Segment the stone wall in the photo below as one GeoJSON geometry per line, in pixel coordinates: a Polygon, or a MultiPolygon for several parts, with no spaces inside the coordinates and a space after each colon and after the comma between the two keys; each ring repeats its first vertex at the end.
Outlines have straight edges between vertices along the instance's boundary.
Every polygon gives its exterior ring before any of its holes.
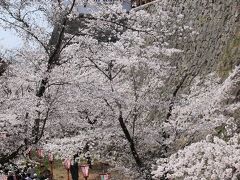
{"type": "MultiPolygon", "coordinates": [[[[195,33],[189,34],[182,32],[177,33],[168,39],[172,47],[183,50],[183,53],[174,54],[170,59],[177,68],[165,85],[165,90],[161,91],[162,98],[171,101],[174,108],[174,103],[181,99],[180,94],[185,93],[185,94],[190,93],[189,88],[191,87],[193,80],[196,76],[200,76],[203,82],[207,74],[214,72],[224,81],[236,65],[240,65],[240,0],[158,0],[136,8],[135,11],[144,9],[151,13],[152,12],[159,8],[172,12],[172,15],[176,16],[182,14],[182,26],[190,26],[195,33]]],[[[184,133],[177,139],[169,152],[170,154],[192,142],[196,142],[204,138],[209,133],[214,133],[213,128],[208,130],[199,132],[197,136],[193,134],[192,138],[187,138],[184,133]]],[[[229,102],[223,102],[223,105],[230,105],[240,101],[240,77],[238,73],[239,80],[230,93],[232,97],[227,100],[229,102]]],[[[236,109],[236,112],[219,112],[229,117],[233,117],[236,124],[240,124],[240,109],[236,109]]],[[[171,107],[157,114],[154,112],[155,117],[152,118],[161,119],[158,114],[165,115],[171,112],[171,107]]],[[[240,132],[240,125],[237,130],[240,132]]]]}
{"type": "Polygon", "coordinates": [[[186,66],[193,71],[199,71],[195,73],[205,74],[213,71],[217,71],[220,77],[225,78],[235,65],[240,65],[240,0],[167,0],[169,1],[160,0],[137,8],[140,9],[146,9],[151,12],[157,8],[161,8],[173,11],[177,14],[184,14],[184,24],[192,27],[198,34],[190,38],[181,39],[177,36],[172,41],[174,47],[184,50],[184,53],[177,56],[177,61],[181,61],[183,66],[186,66]]]}

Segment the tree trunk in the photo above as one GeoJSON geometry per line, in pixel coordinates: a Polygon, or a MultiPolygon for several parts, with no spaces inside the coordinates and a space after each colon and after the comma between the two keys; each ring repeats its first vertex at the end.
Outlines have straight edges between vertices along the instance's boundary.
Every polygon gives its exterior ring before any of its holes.
{"type": "Polygon", "coordinates": [[[143,168],[143,164],[136,150],[136,148],[133,140],[125,124],[122,116],[122,112],[120,112],[118,120],[123,131],[125,136],[128,141],[130,145],[131,152],[138,167],[138,168],[142,169],[140,168],[143,168]]]}

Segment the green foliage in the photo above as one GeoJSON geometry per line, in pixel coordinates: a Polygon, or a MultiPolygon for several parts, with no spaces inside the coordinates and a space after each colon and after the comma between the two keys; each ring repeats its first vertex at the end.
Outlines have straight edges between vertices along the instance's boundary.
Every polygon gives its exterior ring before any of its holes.
{"type": "Polygon", "coordinates": [[[224,141],[228,141],[230,137],[227,133],[227,129],[226,128],[227,124],[223,123],[225,124],[223,124],[215,128],[216,134],[216,136],[220,138],[221,139],[226,140],[224,141]]]}

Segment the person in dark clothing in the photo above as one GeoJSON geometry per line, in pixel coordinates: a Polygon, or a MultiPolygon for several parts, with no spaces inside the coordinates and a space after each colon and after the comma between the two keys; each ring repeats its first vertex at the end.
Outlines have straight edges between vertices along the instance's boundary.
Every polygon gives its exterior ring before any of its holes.
{"type": "Polygon", "coordinates": [[[85,153],[85,157],[87,160],[87,164],[88,164],[90,169],[92,169],[92,162],[90,154],[90,149],[89,142],[87,142],[83,150],[85,153]]]}
{"type": "Polygon", "coordinates": [[[21,180],[22,179],[21,176],[19,168],[15,173],[16,177],[16,180],[21,180]]]}
{"type": "Polygon", "coordinates": [[[75,154],[73,158],[73,163],[70,167],[71,177],[72,175],[72,180],[78,180],[79,179],[78,168],[78,163],[76,159],[77,157],[78,159],[78,154],[75,154]]]}
{"type": "Polygon", "coordinates": [[[21,175],[21,180],[25,180],[27,176],[26,175],[24,170],[22,170],[21,175]]]}
{"type": "Polygon", "coordinates": [[[14,173],[10,171],[9,170],[9,174],[7,180],[15,180],[14,177],[14,173]]]}
{"type": "Polygon", "coordinates": [[[11,175],[9,175],[7,179],[8,180],[14,180],[14,177],[11,175]]]}
{"type": "Polygon", "coordinates": [[[27,180],[32,180],[31,176],[30,178],[31,175],[32,174],[28,173],[26,178],[24,179],[27,180]]]}
{"type": "Polygon", "coordinates": [[[42,166],[41,164],[40,169],[39,179],[42,180],[48,179],[51,180],[51,171],[47,169],[43,164],[42,166]]]}

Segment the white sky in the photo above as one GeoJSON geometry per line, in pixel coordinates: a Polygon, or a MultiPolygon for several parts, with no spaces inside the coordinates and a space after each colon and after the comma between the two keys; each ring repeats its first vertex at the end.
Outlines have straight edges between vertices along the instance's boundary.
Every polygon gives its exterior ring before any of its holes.
{"type": "Polygon", "coordinates": [[[11,49],[20,47],[22,44],[22,42],[20,38],[18,38],[14,32],[7,30],[9,31],[6,31],[0,27],[0,47],[3,47],[5,49],[11,49]]]}
{"type": "MultiPolygon", "coordinates": [[[[5,31],[4,29],[0,27],[0,49],[10,49],[19,48],[21,47],[23,43],[21,39],[18,37],[17,36],[14,32],[9,30],[5,31]]],[[[41,14],[38,14],[38,16],[36,16],[37,21],[45,28],[49,28],[49,24],[46,23],[45,19],[42,19],[43,15],[42,17],[41,14]]],[[[128,9],[128,5],[123,3],[123,7],[124,9],[128,9]]],[[[83,9],[84,8],[80,7],[81,10],[83,11],[83,9]]],[[[127,0],[123,2],[128,2],[127,0]]],[[[89,10],[89,8],[86,9],[89,10]]],[[[85,9],[84,9],[85,11],[87,10],[85,9]]],[[[50,28],[51,30],[51,27],[50,28]]]]}

